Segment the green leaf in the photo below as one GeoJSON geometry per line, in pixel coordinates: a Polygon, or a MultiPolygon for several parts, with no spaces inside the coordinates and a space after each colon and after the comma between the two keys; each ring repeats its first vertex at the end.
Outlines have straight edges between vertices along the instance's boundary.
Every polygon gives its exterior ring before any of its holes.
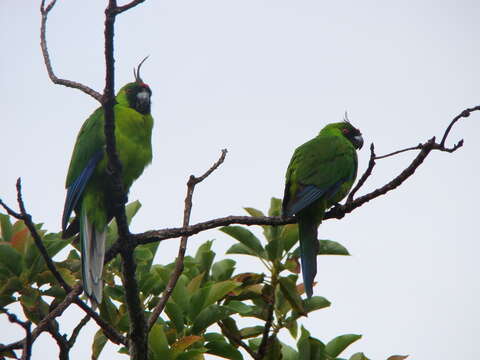
{"type": "Polygon", "coordinates": [[[184,328],[184,318],[182,310],[171,298],[167,303],[166,306],[165,311],[167,315],[174,325],[178,333],[182,332],[184,328]]]}
{"type": "Polygon", "coordinates": [[[344,335],[338,336],[331,340],[325,347],[325,352],[329,354],[330,356],[335,357],[336,357],[342,353],[349,345],[358,340],[362,337],[361,335],[351,334],[346,334],[344,335]]]}
{"type": "Polygon", "coordinates": [[[301,335],[297,343],[297,347],[299,351],[299,359],[304,360],[310,360],[311,358],[311,348],[309,340],[310,336],[310,334],[302,325],[301,330],[301,335]]]}
{"type": "Polygon", "coordinates": [[[226,254],[234,254],[249,255],[251,256],[263,258],[263,257],[259,255],[245,245],[241,243],[239,243],[232,245],[226,252],[226,254]]]}
{"type": "Polygon", "coordinates": [[[204,346],[208,349],[207,353],[218,356],[228,359],[235,360],[243,360],[241,353],[231,344],[224,341],[211,341],[204,346]]]}
{"type": "Polygon", "coordinates": [[[205,350],[204,348],[200,349],[194,349],[183,353],[176,357],[176,360],[204,360],[204,358],[203,354],[205,350]]]}
{"type": "Polygon", "coordinates": [[[265,216],[263,212],[260,210],[254,208],[248,207],[244,207],[244,209],[247,213],[253,217],[263,217],[265,216]]]}
{"type": "Polygon", "coordinates": [[[1,237],[0,239],[5,242],[9,242],[11,241],[12,231],[13,228],[8,215],[4,214],[0,214],[0,233],[1,237]]]}
{"type": "Polygon", "coordinates": [[[20,253],[11,246],[6,244],[0,244],[0,268],[5,270],[12,275],[18,276],[22,271],[22,260],[21,262],[22,257],[20,253]]]}
{"type": "Polygon", "coordinates": [[[22,289],[22,294],[20,298],[20,302],[22,306],[24,312],[27,318],[34,323],[37,324],[48,314],[49,310],[49,305],[42,299],[40,291],[36,289],[28,288],[22,289]]]}
{"type": "Polygon", "coordinates": [[[296,339],[298,335],[298,325],[297,321],[293,318],[292,319],[291,317],[287,319],[285,323],[285,326],[290,333],[293,338],[296,339]]]}
{"type": "Polygon", "coordinates": [[[12,276],[5,280],[7,281],[1,283],[3,286],[0,287],[0,295],[4,296],[5,295],[10,295],[17,291],[20,291],[23,287],[23,283],[20,279],[20,278],[16,276],[12,276]]]}
{"type": "Polygon", "coordinates": [[[240,334],[243,340],[244,339],[249,338],[256,337],[263,333],[264,329],[264,326],[259,326],[246,327],[240,330],[240,334]]]}
{"type": "Polygon", "coordinates": [[[344,246],[337,242],[330,240],[319,240],[320,242],[319,255],[342,255],[346,256],[350,255],[348,251],[344,246]]]}
{"type": "MultiPolygon", "coordinates": [[[[265,246],[265,248],[267,252],[269,260],[273,261],[276,260],[280,260],[282,256],[283,249],[283,245],[282,240],[280,236],[274,236],[270,242],[265,246]]],[[[272,226],[272,233],[278,232],[278,227],[276,226],[272,226]]]]}
{"type": "Polygon", "coordinates": [[[17,299],[10,295],[0,295],[0,307],[4,307],[12,303],[17,301],[17,299]]]}
{"type": "MultiPolygon", "coordinates": [[[[319,240],[319,248],[318,255],[341,255],[346,256],[350,255],[347,249],[342,245],[337,242],[330,240],[319,240]]],[[[293,251],[292,256],[299,257],[300,257],[300,247],[298,247],[293,251]]]]}
{"type": "Polygon", "coordinates": [[[117,323],[119,319],[119,311],[112,301],[107,297],[105,297],[102,301],[99,306],[100,310],[100,314],[102,318],[103,319],[108,323],[112,325],[118,324],[117,323]]]}
{"type": "Polygon", "coordinates": [[[277,360],[282,359],[281,348],[281,344],[277,337],[275,335],[274,339],[269,338],[269,343],[268,350],[264,359],[267,360],[277,360]]]}
{"type": "Polygon", "coordinates": [[[269,216],[281,216],[282,212],[282,199],[272,197],[271,199],[270,206],[268,213],[269,216]]]}
{"type": "Polygon", "coordinates": [[[109,297],[115,300],[120,302],[124,302],[125,300],[125,294],[124,287],[119,285],[114,285],[116,286],[105,286],[104,289],[105,294],[109,297]]]}
{"type": "Polygon", "coordinates": [[[241,283],[230,280],[214,283],[205,287],[201,288],[191,296],[190,307],[190,311],[189,311],[192,321],[196,317],[201,310],[225,297],[229,293],[241,285],[241,283]]]}
{"type": "Polygon", "coordinates": [[[310,334],[302,325],[301,330],[301,335],[299,340],[297,343],[297,347],[299,351],[299,359],[304,360],[326,360],[325,353],[325,345],[321,341],[310,336],[310,334]]]}
{"type": "MultiPolygon", "coordinates": [[[[246,207],[244,209],[247,213],[253,217],[263,217],[265,216],[263,212],[254,208],[246,207]]],[[[261,225],[261,226],[263,229],[263,233],[268,242],[272,240],[271,233],[271,226],[267,225],[261,225]]]]}
{"type": "Polygon", "coordinates": [[[235,268],[235,266],[236,262],[234,260],[230,259],[224,259],[213,264],[212,269],[212,280],[217,281],[221,281],[230,279],[235,268]]]}
{"type": "MultiPolygon", "coordinates": [[[[127,224],[128,222],[129,226],[133,218],[141,207],[141,203],[137,200],[125,206],[127,220],[127,224]]],[[[110,224],[108,228],[107,243],[107,245],[111,245],[118,237],[118,229],[115,218],[110,224]]]]}
{"type": "Polygon", "coordinates": [[[227,226],[220,228],[220,232],[221,231],[234,238],[247,247],[253,251],[256,255],[265,258],[265,251],[262,246],[260,240],[249,230],[243,227],[239,226],[227,226]]]}
{"type": "Polygon", "coordinates": [[[390,356],[387,360],[403,360],[407,358],[408,358],[409,355],[394,355],[390,356]]]}
{"type": "Polygon", "coordinates": [[[298,360],[299,358],[299,353],[296,351],[291,347],[283,343],[281,343],[281,350],[282,360],[298,360]]]}
{"type": "Polygon", "coordinates": [[[188,292],[186,286],[188,279],[185,275],[182,274],[177,281],[177,283],[172,293],[172,297],[176,304],[179,305],[183,312],[183,313],[187,313],[190,308],[190,300],[191,296],[188,292]]]}
{"type": "Polygon", "coordinates": [[[280,288],[283,294],[292,307],[295,311],[302,315],[307,315],[304,307],[303,302],[297,290],[296,283],[291,277],[281,277],[279,280],[280,288]]]}
{"type": "Polygon", "coordinates": [[[203,340],[204,339],[200,336],[190,335],[192,336],[185,336],[173,343],[171,347],[172,355],[173,359],[177,358],[180,354],[184,353],[187,348],[193,344],[199,341],[203,340]]]}
{"type": "Polygon", "coordinates": [[[212,304],[201,311],[195,319],[192,329],[192,334],[198,334],[209,327],[211,325],[217,322],[226,318],[235,312],[230,309],[216,304],[212,304]]]}
{"type": "Polygon", "coordinates": [[[51,233],[46,235],[42,238],[44,245],[47,250],[48,255],[52,258],[59,252],[71,243],[71,239],[62,239],[60,235],[60,233],[56,234],[51,233]]]}
{"type": "Polygon", "coordinates": [[[313,297],[305,299],[304,304],[305,311],[308,313],[324,308],[328,307],[332,304],[325,298],[320,296],[313,296],[313,297]]]}
{"type": "Polygon", "coordinates": [[[251,312],[251,307],[247,305],[240,301],[239,301],[234,300],[227,303],[229,304],[223,305],[229,308],[236,313],[238,313],[241,315],[245,315],[251,312]]]}
{"type": "Polygon", "coordinates": [[[106,336],[104,335],[103,330],[99,329],[96,333],[94,337],[94,340],[92,344],[92,360],[97,360],[107,341],[108,340],[106,336]]]}
{"type": "Polygon", "coordinates": [[[195,293],[200,287],[203,281],[205,274],[203,271],[202,273],[196,276],[191,280],[187,286],[187,291],[191,294],[195,293]]]}
{"type": "Polygon", "coordinates": [[[171,352],[169,348],[167,338],[164,331],[163,326],[157,323],[152,328],[149,334],[148,342],[150,351],[152,355],[150,360],[168,360],[172,359],[171,352]]]}
{"type": "Polygon", "coordinates": [[[226,296],[229,293],[241,285],[241,283],[231,280],[227,280],[225,281],[217,282],[210,286],[210,291],[206,300],[204,306],[211,304],[220,300],[226,296]]]}
{"type": "Polygon", "coordinates": [[[135,256],[136,262],[146,262],[150,261],[153,257],[153,255],[151,251],[147,248],[142,246],[138,246],[135,250],[135,256]]]}
{"type": "MultiPolygon", "coordinates": [[[[359,352],[354,354],[348,359],[351,360],[371,360],[367,358],[364,354],[365,353],[359,352]]],[[[400,360],[402,359],[398,359],[396,360],[400,360]]]]}
{"type": "MultiPolygon", "coordinates": [[[[195,257],[195,259],[198,265],[199,271],[200,273],[205,272],[205,274],[208,274],[209,272],[215,256],[215,253],[211,250],[211,246],[213,242],[213,241],[210,240],[201,245],[197,250],[195,257]]],[[[205,280],[208,280],[206,275],[205,280]]]]}
{"type": "Polygon", "coordinates": [[[295,243],[299,241],[298,229],[298,225],[296,224],[288,224],[283,226],[280,236],[283,240],[283,243],[284,251],[288,253],[290,250],[295,244],[295,243]]]}

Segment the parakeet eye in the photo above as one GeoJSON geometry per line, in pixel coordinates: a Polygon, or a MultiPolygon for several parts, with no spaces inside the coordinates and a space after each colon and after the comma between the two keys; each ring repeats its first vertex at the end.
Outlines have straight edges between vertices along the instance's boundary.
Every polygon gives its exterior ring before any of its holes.
{"type": "Polygon", "coordinates": [[[344,128],[343,127],[342,132],[344,135],[348,135],[350,132],[351,131],[347,128],[344,128]]]}

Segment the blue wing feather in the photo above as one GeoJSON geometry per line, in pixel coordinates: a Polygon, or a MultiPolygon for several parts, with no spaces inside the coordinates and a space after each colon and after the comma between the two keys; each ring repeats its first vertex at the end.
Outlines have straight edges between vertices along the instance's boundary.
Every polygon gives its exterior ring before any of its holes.
{"type": "Polygon", "coordinates": [[[65,232],[70,217],[72,212],[75,208],[78,202],[82,195],[86,185],[99,161],[103,158],[103,150],[104,149],[97,151],[89,161],[86,166],[81,173],[75,180],[67,189],[67,192],[62,219],[62,231],[65,232]]]}
{"type": "Polygon", "coordinates": [[[346,181],[343,179],[338,181],[331,186],[327,188],[320,188],[314,185],[308,185],[303,188],[299,191],[295,197],[295,201],[289,209],[287,209],[286,214],[290,216],[296,214],[300,211],[307,207],[323,196],[328,199],[335,195],[339,189],[342,183],[346,181]]]}

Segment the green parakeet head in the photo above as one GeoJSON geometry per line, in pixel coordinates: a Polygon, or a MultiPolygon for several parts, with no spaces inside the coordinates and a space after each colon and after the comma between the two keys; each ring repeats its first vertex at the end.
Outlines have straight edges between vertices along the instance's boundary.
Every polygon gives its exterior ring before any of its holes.
{"type": "Polygon", "coordinates": [[[147,57],[142,60],[138,66],[134,71],[135,82],[129,83],[122,88],[117,95],[116,99],[118,103],[122,103],[134,109],[140,113],[145,115],[150,114],[151,108],[151,98],[152,92],[149,86],[141,79],[140,72],[141,67],[143,63],[148,57],[147,57]]]}
{"type": "Polygon", "coordinates": [[[355,128],[349,121],[347,117],[345,117],[345,120],[341,122],[335,123],[330,124],[324,127],[321,132],[333,132],[337,134],[339,133],[350,141],[356,149],[361,149],[364,143],[362,135],[359,129],[355,128]]]}

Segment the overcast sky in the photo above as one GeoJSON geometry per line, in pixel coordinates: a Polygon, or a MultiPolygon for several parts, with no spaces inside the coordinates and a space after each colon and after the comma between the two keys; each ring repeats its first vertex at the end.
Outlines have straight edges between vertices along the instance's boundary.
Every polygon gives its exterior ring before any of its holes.
{"type": "MultiPolygon", "coordinates": [[[[185,184],[190,174],[202,174],[218,157],[222,148],[230,150],[224,165],[196,189],[191,223],[234,214],[241,215],[244,205],[266,210],[271,196],[282,197],[286,167],[295,148],[316,135],[325,124],[341,120],[346,109],[352,123],[361,129],[367,146],[359,152],[360,172],[364,170],[369,158],[368,145],[374,141],[378,155],[420,143],[433,136],[441,136],[451,119],[465,108],[480,104],[479,2],[475,0],[440,1],[382,1],[226,0],[150,1],[118,18],[116,30],[116,89],[133,79],[132,69],[146,54],[151,56],[141,69],[144,80],[153,88],[154,161],[131,189],[130,200],[139,199],[143,205],[131,228],[137,232],[181,225],[185,184]]],[[[351,251],[352,257],[320,257],[315,294],[325,296],[333,305],[302,321],[314,336],[324,341],[344,333],[364,334],[362,339],[349,348],[347,356],[361,350],[374,360],[394,354],[410,354],[412,359],[479,359],[480,304],[478,213],[480,173],[478,141],[480,114],[476,113],[453,128],[448,145],[464,137],[466,145],[454,154],[433,153],[410,180],[398,189],[356,210],[340,221],[329,220],[319,228],[319,236],[341,242],[351,251]]],[[[39,1],[1,0],[0,11],[2,125],[0,131],[1,172],[0,198],[15,206],[15,180],[22,176],[25,202],[34,219],[52,231],[59,231],[65,193],[64,182],[76,133],[98,104],[81,92],[50,83],[39,48],[39,1]]],[[[57,76],[79,81],[102,92],[104,77],[103,50],[103,12],[106,1],[60,1],[50,15],[47,38],[57,76]]],[[[382,186],[407,166],[415,154],[411,153],[379,161],[363,192],[382,186]]],[[[216,239],[217,261],[233,242],[216,230],[190,238],[190,254],[206,239],[216,239]]],[[[95,325],[88,324],[71,354],[73,360],[88,358],[95,325]]],[[[56,347],[46,334],[35,343],[33,359],[56,358],[56,347]]],[[[20,339],[24,334],[1,318],[1,344],[20,339]]],[[[159,263],[172,262],[178,241],[170,240],[160,245],[159,263]]],[[[70,331],[82,314],[70,309],[60,320],[64,331],[70,331]]],[[[260,265],[238,256],[238,272],[252,270],[263,271],[260,265]]],[[[102,358],[121,358],[113,346],[107,348],[102,358]]],[[[282,333],[281,338],[291,344],[288,333],[282,333]]]]}

